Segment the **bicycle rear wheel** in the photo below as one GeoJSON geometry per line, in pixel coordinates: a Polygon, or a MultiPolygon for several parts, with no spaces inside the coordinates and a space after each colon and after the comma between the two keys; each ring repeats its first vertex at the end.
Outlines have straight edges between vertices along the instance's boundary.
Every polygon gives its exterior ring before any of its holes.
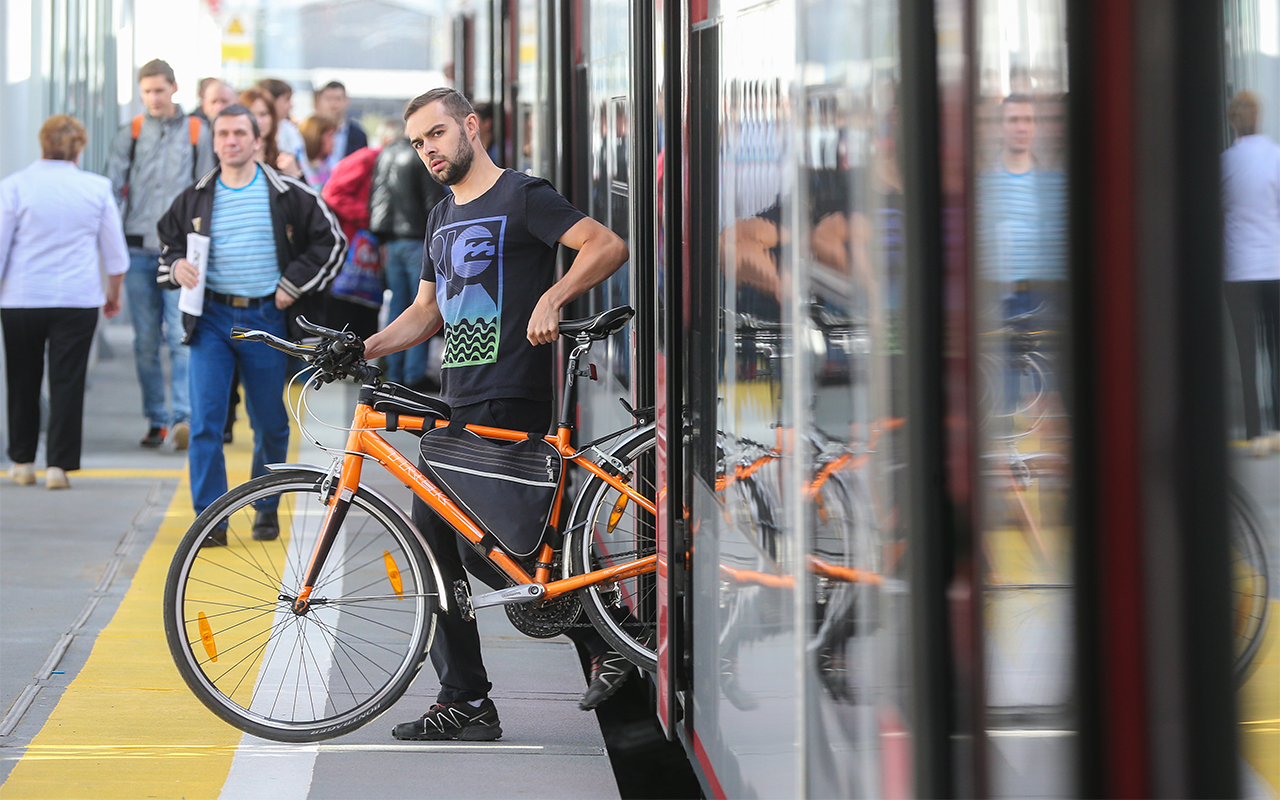
{"type": "Polygon", "coordinates": [[[252,735],[284,742],[310,742],[335,737],[367,724],[397,701],[412,682],[428,651],[436,624],[437,588],[428,559],[412,528],[389,506],[366,490],[357,491],[311,596],[309,611],[297,616],[292,609],[326,516],[319,474],[298,470],[261,476],[227,493],[199,516],[177,549],[166,583],[164,601],[165,630],[173,659],[188,686],[207,708],[232,725],[252,735]],[[255,541],[252,532],[256,509],[278,505],[279,537],[271,541],[255,541]],[[226,546],[210,546],[210,540],[224,531],[226,546]]]}
{"type": "MultiPolygon", "coordinates": [[[[584,486],[575,504],[569,525],[573,533],[568,546],[571,574],[577,575],[634,561],[656,553],[655,517],[603,480],[593,477],[584,486]]],[[[657,579],[655,570],[638,576],[581,589],[582,605],[592,623],[611,646],[638,667],[651,672],[656,670],[657,620],[657,579]]],[[[654,428],[648,427],[636,433],[609,454],[621,462],[630,476],[630,484],[652,503],[655,498],[652,457],[655,445],[654,428]]]]}

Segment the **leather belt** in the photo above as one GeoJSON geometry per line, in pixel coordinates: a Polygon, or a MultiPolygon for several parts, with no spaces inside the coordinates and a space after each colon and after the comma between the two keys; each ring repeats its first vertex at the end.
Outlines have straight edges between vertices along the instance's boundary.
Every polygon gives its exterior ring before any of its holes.
{"type": "Polygon", "coordinates": [[[206,289],[206,297],[216,302],[237,308],[254,308],[269,301],[274,301],[275,296],[274,293],[263,297],[253,298],[219,293],[212,290],[206,289]]]}

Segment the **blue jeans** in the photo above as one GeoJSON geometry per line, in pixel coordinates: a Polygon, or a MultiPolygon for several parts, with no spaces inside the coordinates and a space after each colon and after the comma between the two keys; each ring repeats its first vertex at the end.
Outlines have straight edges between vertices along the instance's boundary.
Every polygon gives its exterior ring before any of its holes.
{"type": "MultiPolygon", "coordinates": [[[[234,325],[263,330],[287,339],[286,315],[270,301],[253,308],[239,309],[206,299],[190,343],[192,367],[189,374],[192,403],[191,433],[188,460],[194,510],[198,514],[228,490],[223,447],[223,433],[227,417],[232,376],[238,365],[247,413],[254,433],[252,477],[266,474],[265,464],[285,462],[290,434],[289,416],[282,396],[288,375],[288,356],[262,343],[231,340],[229,333],[234,325]]],[[[277,500],[255,505],[260,510],[276,510],[277,500]]]]}
{"type": "MultiPolygon", "coordinates": [[[[394,320],[410,306],[420,289],[424,242],[414,239],[394,239],[385,244],[384,274],[386,282],[392,293],[389,311],[390,319],[394,320]]],[[[425,342],[407,350],[386,355],[386,380],[398,383],[409,383],[420,379],[426,372],[428,361],[428,346],[425,342]]]]}
{"type": "Polygon", "coordinates": [[[134,344],[135,363],[142,394],[143,412],[152,427],[165,427],[189,418],[191,413],[188,389],[188,350],[181,343],[183,333],[182,314],[178,307],[178,291],[162,288],[157,282],[158,252],[130,247],[130,267],[125,279],[130,315],[135,333],[134,344]],[[170,407],[166,406],[164,378],[160,355],[162,339],[166,343],[170,361],[170,407]]]}

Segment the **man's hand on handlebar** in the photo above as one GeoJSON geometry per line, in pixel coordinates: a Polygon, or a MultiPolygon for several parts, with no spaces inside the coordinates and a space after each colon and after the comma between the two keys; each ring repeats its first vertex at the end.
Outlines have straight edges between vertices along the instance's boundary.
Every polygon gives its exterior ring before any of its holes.
{"type": "Polygon", "coordinates": [[[261,341],[272,347],[300,358],[315,367],[314,380],[317,389],[321,384],[352,377],[362,382],[375,380],[382,374],[378,368],[370,365],[364,360],[364,342],[351,331],[338,331],[311,323],[302,316],[296,321],[303,330],[320,338],[318,344],[310,345],[289,342],[266,332],[237,327],[231,330],[232,339],[261,341]]]}

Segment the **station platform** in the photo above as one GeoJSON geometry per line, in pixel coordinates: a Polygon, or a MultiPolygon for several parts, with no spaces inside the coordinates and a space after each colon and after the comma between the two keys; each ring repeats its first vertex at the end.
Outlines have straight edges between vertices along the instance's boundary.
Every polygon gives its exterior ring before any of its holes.
{"type": "MultiPolygon", "coordinates": [[[[241,734],[212,715],[187,690],[170,659],[161,618],[163,584],[173,549],[193,519],[183,451],[142,449],[138,443],[145,428],[133,362],[131,326],[114,319],[101,325],[87,392],[82,470],[70,473],[71,490],[50,492],[43,485],[44,447],[36,460],[40,483],[24,488],[0,477],[0,720],[0,798],[299,798],[611,798],[620,794],[596,714],[576,708],[586,683],[576,651],[567,638],[531,640],[513,629],[500,609],[484,609],[479,614],[485,657],[505,733],[492,743],[399,743],[390,734],[393,724],[418,717],[433,702],[438,686],[428,663],[404,698],[385,715],[352,734],[314,745],[284,745],[241,734]]],[[[332,385],[312,395],[312,408],[327,422],[342,426],[348,419],[356,387],[332,385]]],[[[226,448],[231,486],[248,478],[252,437],[242,407],[233,443],[226,448]]],[[[295,428],[289,460],[328,464],[328,456],[300,440],[295,428]]],[[[382,486],[392,498],[409,500],[404,487],[382,486]]]]}

